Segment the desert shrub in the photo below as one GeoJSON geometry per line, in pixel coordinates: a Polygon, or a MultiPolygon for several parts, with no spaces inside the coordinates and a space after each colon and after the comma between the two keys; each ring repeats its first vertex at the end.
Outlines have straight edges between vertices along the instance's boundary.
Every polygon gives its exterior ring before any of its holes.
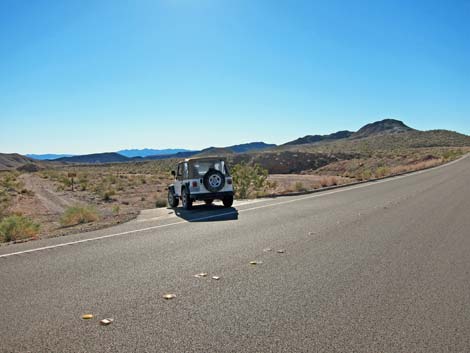
{"type": "Polygon", "coordinates": [[[323,187],[325,187],[329,186],[328,182],[328,178],[326,177],[322,177],[320,181],[320,185],[323,187]]]}
{"type": "Polygon", "coordinates": [[[390,174],[392,175],[399,174],[413,170],[412,169],[412,167],[404,165],[397,165],[399,166],[392,167],[390,170],[390,174]]]}
{"type": "Polygon", "coordinates": [[[12,241],[34,237],[38,234],[39,229],[39,225],[35,223],[30,219],[26,217],[18,215],[13,215],[3,219],[0,223],[0,238],[3,242],[7,242],[12,241]]]}
{"type": "Polygon", "coordinates": [[[443,152],[442,157],[447,161],[449,161],[457,158],[461,156],[464,153],[460,150],[447,150],[443,152]]]}
{"type": "Polygon", "coordinates": [[[84,173],[81,173],[78,178],[78,182],[80,189],[80,190],[85,191],[88,189],[89,182],[88,177],[88,175],[84,173]]]}
{"type": "Polygon", "coordinates": [[[35,194],[33,190],[29,190],[29,189],[28,189],[25,188],[21,189],[20,193],[24,195],[30,196],[34,196],[35,194]]]}
{"type": "Polygon", "coordinates": [[[249,165],[243,162],[236,165],[232,168],[232,175],[235,193],[238,198],[244,199],[249,197],[250,195],[258,193],[258,194],[265,191],[267,187],[267,183],[268,171],[257,164],[253,165],[249,165]]]}
{"type": "Polygon", "coordinates": [[[105,183],[103,183],[96,185],[94,188],[94,192],[100,196],[103,201],[110,201],[113,195],[114,196],[116,193],[116,191],[109,185],[105,183]]]}
{"type": "Polygon", "coordinates": [[[10,207],[11,199],[10,195],[4,190],[0,189],[0,220],[8,215],[8,208],[10,207]]]}
{"type": "Polygon", "coordinates": [[[278,187],[278,183],[276,181],[272,181],[268,180],[267,183],[267,188],[272,189],[276,189],[278,187]]]}
{"type": "Polygon", "coordinates": [[[70,187],[72,184],[71,178],[70,178],[65,175],[61,175],[59,178],[59,182],[63,184],[64,187],[70,187]]]}
{"type": "Polygon", "coordinates": [[[99,220],[99,216],[97,212],[93,207],[87,206],[73,206],[66,209],[60,220],[61,225],[65,227],[66,226],[71,226],[79,224],[93,222],[99,220]]]}
{"type": "Polygon", "coordinates": [[[381,178],[386,176],[389,175],[390,175],[390,168],[383,166],[381,166],[376,169],[374,173],[377,178],[381,178]]]}
{"type": "Polygon", "coordinates": [[[167,205],[167,200],[164,198],[157,198],[156,203],[156,207],[159,208],[166,207],[167,205]]]}
{"type": "Polygon", "coordinates": [[[366,169],[361,172],[363,173],[361,173],[359,178],[362,180],[368,180],[372,178],[372,173],[370,169],[366,169]]]}
{"type": "Polygon", "coordinates": [[[262,190],[263,191],[257,191],[252,194],[254,198],[261,198],[266,197],[270,194],[266,191],[262,190]]]}
{"type": "Polygon", "coordinates": [[[118,205],[116,205],[112,207],[112,213],[115,215],[119,215],[120,213],[120,206],[118,205]]]}
{"type": "Polygon", "coordinates": [[[107,189],[109,190],[104,190],[101,195],[103,200],[106,201],[110,201],[115,194],[115,190],[113,189],[107,189]]]}
{"type": "Polygon", "coordinates": [[[0,220],[1,220],[8,215],[8,205],[4,203],[0,203],[0,220]]]}
{"type": "Polygon", "coordinates": [[[23,187],[24,189],[24,184],[20,181],[17,180],[17,174],[12,172],[7,172],[0,180],[0,186],[3,190],[13,192],[19,192],[23,187]]]}
{"type": "Polygon", "coordinates": [[[108,182],[113,185],[117,183],[118,182],[118,178],[114,175],[109,175],[108,178],[108,182]]]}
{"type": "Polygon", "coordinates": [[[58,180],[60,175],[58,171],[54,170],[45,170],[40,172],[40,176],[45,179],[56,180],[58,180]]]}
{"type": "Polygon", "coordinates": [[[332,176],[325,176],[320,179],[320,184],[322,187],[326,187],[336,185],[338,184],[338,180],[336,177],[332,176]]]}
{"type": "Polygon", "coordinates": [[[307,189],[303,184],[302,182],[296,182],[294,186],[295,191],[299,192],[306,191],[307,189]]]}

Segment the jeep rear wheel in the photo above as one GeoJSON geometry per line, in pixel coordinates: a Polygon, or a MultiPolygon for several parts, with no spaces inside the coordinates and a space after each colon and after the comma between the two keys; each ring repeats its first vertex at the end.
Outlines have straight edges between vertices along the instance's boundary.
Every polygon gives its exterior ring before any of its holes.
{"type": "Polygon", "coordinates": [[[211,205],[213,203],[214,199],[206,199],[208,200],[204,200],[205,204],[207,205],[211,205]]]}
{"type": "Polygon", "coordinates": [[[225,197],[224,197],[222,201],[223,201],[223,206],[227,208],[232,206],[233,204],[233,196],[227,196],[225,197]]]}
{"type": "Polygon", "coordinates": [[[179,199],[175,196],[173,191],[170,188],[168,191],[168,198],[167,198],[169,206],[173,208],[175,208],[177,207],[179,203],[179,199]]]}
{"type": "Polygon", "coordinates": [[[185,188],[182,193],[182,205],[185,210],[188,210],[192,208],[192,201],[189,194],[185,188]]]}

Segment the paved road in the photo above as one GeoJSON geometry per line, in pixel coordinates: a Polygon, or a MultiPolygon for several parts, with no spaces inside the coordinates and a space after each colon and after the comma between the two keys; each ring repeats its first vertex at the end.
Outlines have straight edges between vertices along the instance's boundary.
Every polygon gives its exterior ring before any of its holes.
{"type": "Polygon", "coordinates": [[[98,232],[0,248],[0,255],[46,246],[50,248],[0,258],[0,351],[5,352],[405,352],[470,352],[470,157],[448,166],[400,178],[311,195],[276,199],[241,205],[235,210],[199,208],[192,216],[182,213],[144,222],[135,222],[98,232]],[[200,272],[221,276],[220,280],[192,277],[200,272]],[[115,320],[110,326],[100,326],[97,320],[109,317],[115,320]],[[93,313],[97,319],[87,321],[80,318],[84,313],[93,313]],[[161,299],[164,293],[174,293],[177,297],[172,300],[161,299]],[[229,212],[219,218],[206,216],[229,212]],[[263,261],[257,265],[249,265],[252,260],[263,261]]]}

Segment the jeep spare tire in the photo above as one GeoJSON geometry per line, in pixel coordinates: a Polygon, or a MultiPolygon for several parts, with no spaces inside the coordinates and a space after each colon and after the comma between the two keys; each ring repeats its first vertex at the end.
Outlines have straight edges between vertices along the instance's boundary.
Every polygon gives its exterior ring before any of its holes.
{"type": "Polygon", "coordinates": [[[211,192],[217,192],[221,190],[224,186],[225,184],[225,176],[219,171],[214,169],[210,169],[204,176],[203,179],[203,183],[207,190],[211,192]]]}

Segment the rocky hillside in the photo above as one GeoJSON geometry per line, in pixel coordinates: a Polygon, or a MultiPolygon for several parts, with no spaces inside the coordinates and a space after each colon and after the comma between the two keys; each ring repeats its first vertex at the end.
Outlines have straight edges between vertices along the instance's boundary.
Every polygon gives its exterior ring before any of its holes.
{"type": "Polygon", "coordinates": [[[408,126],[401,121],[393,119],[385,119],[380,121],[375,122],[365,125],[356,132],[349,131],[345,130],[330,134],[324,135],[308,135],[286,143],[282,146],[290,146],[311,144],[315,143],[328,142],[347,139],[350,138],[365,138],[376,135],[399,133],[411,131],[416,131],[408,126]]]}
{"type": "Polygon", "coordinates": [[[0,153],[0,171],[7,170],[14,170],[23,167],[27,165],[33,165],[39,168],[43,165],[42,164],[32,159],[16,153],[12,154],[6,154],[0,153]]]}
{"type": "Polygon", "coordinates": [[[384,154],[390,155],[407,154],[411,155],[431,152],[423,149],[439,148],[439,154],[444,154],[447,148],[453,148],[470,147],[470,136],[447,130],[441,130],[421,131],[410,128],[401,121],[391,119],[387,119],[366,125],[351,135],[338,133],[329,135],[309,135],[280,146],[265,151],[239,154],[231,154],[227,155],[230,162],[235,163],[242,161],[249,163],[257,163],[268,169],[270,173],[297,173],[316,170],[329,164],[351,160],[361,160],[365,158],[375,159],[384,154]]]}
{"type": "Polygon", "coordinates": [[[406,125],[401,121],[393,119],[385,119],[380,121],[379,121],[365,125],[352,135],[353,138],[362,138],[380,134],[389,134],[406,132],[415,130],[406,125]]]}

